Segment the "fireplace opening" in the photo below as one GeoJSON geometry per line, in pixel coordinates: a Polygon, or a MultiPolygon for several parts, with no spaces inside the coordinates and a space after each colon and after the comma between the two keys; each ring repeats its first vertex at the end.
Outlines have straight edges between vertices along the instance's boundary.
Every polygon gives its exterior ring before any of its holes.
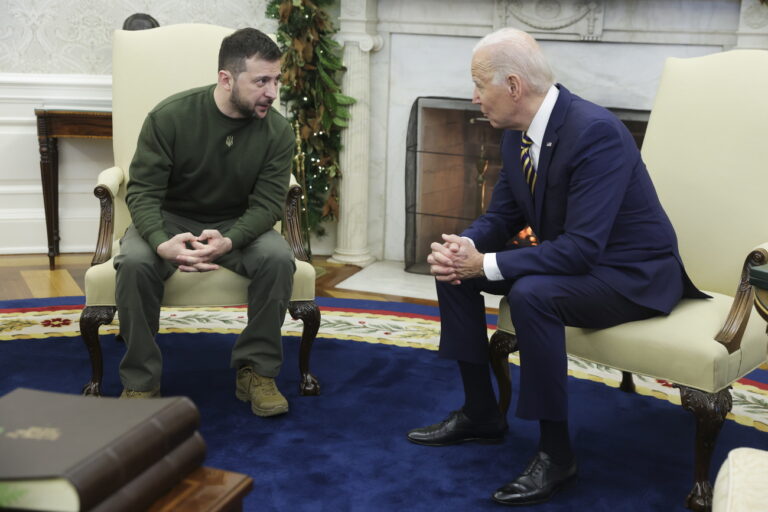
{"type": "MultiPolygon", "coordinates": [[[[430,274],[426,259],[430,251],[430,243],[441,241],[441,233],[460,233],[485,211],[501,170],[500,145],[502,130],[493,128],[476,105],[465,99],[434,97],[418,97],[413,104],[410,113],[406,140],[405,203],[406,234],[404,248],[405,270],[413,273],[430,274]]],[[[620,109],[611,109],[630,130],[638,146],[642,144],[648,117],[648,112],[620,109]]],[[[509,243],[519,247],[535,245],[539,242],[529,228],[525,228],[509,243]]]]}
{"type": "Polygon", "coordinates": [[[405,271],[428,274],[427,256],[432,242],[441,241],[441,233],[460,233],[486,209],[501,167],[499,144],[502,131],[494,128],[483,118],[478,106],[465,99],[426,97],[419,97],[413,104],[410,115],[406,144],[405,198],[406,204],[405,271]]]}

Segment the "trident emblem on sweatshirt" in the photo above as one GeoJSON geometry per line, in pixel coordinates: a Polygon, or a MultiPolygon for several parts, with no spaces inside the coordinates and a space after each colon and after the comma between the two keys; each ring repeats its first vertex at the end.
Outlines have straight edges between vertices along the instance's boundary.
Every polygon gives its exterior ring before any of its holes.
{"type": "Polygon", "coordinates": [[[234,137],[232,135],[228,135],[230,136],[227,136],[225,143],[227,147],[231,147],[232,146],[234,141],[234,137]]]}

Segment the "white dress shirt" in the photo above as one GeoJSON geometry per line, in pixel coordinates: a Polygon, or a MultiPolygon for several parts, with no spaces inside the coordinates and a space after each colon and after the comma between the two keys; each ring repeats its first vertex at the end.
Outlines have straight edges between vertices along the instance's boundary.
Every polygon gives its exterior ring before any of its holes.
{"type": "MultiPolygon", "coordinates": [[[[538,167],[538,163],[544,136],[551,114],[559,94],[559,90],[552,84],[546,94],[544,99],[527,130],[525,132],[533,142],[529,152],[531,157],[534,170],[538,167]]],[[[496,253],[484,253],[483,269],[486,277],[489,281],[499,281],[504,279],[498,266],[496,258],[496,253]]],[[[472,243],[474,246],[474,241],[469,239],[472,243]]]]}

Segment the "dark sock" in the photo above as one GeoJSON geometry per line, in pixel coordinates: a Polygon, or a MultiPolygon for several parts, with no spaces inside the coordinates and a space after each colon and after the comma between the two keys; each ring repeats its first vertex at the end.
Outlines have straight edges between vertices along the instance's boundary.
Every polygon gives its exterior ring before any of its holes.
{"type": "Polygon", "coordinates": [[[481,423],[498,420],[500,416],[496,399],[491,380],[490,369],[489,364],[475,364],[462,361],[458,361],[459,366],[465,393],[465,402],[463,408],[464,413],[473,421],[481,423]]]}
{"type": "Polygon", "coordinates": [[[574,455],[572,451],[567,421],[562,421],[540,420],[540,431],[541,435],[540,446],[540,450],[547,454],[557,465],[568,465],[573,461],[574,455]]]}

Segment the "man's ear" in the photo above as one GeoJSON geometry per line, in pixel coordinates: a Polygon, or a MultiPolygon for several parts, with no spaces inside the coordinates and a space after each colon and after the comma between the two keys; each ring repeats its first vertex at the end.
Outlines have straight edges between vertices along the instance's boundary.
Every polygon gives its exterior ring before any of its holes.
{"type": "Polygon", "coordinates": [[[232,90],[234,80],[232,75],[229,71],[225,70],[219,70],[218,75],[218,85],[228,91],[232,90]]]}
{"type": "Polygon", "coordinates": [[[512,98],[516,100],[519,99],[522,93],[522,89],[521,88],[522,82],[519,76],[514,74],[506,76],[506,84],[508,92],[512,98]]]}

